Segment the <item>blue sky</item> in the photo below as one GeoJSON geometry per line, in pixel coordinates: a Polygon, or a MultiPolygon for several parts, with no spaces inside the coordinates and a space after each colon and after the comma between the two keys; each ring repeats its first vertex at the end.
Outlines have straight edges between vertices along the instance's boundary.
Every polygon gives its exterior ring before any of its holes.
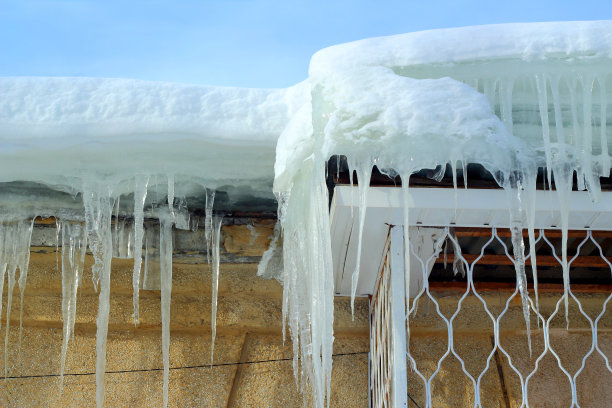
{"type": "Polygon", "coordinates": [[[446,1],[442,0],[396,1],[306,1],[238,0],[212,1],[82,1],[76,0],[54,1],[0,0],[0,75],[121,77],[202,84],[256,87],[287,87],[306,78],[310,56],[319,49],[335,44],[374,36],[389,35],[428,29],[492,23],[540,21],[612,19],[612,0],[552,1],[496,0],[446,1]]]}

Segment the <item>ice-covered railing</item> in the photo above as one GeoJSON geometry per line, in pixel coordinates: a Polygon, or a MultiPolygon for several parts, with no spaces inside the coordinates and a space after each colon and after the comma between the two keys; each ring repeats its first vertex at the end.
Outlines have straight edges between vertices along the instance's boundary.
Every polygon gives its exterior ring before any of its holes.
{"type": "MultiPolygon", "coordinates": [[[[333,297],[332,272],[325,162],[334,155],[346,156],[352,181],[357,174],[359,203],[359,242],[362,238],[370,176],[373,166],[392,176],[400,175],[406,204],[410,201],[409,176],[419,170],[452,167],[456,189],[457,167],[475,163],[484,166],[507,192],[516,271],[526,324],[530,325],[522,231],[527,228],[531,249],[535,240],[534,216],[536,181],[539,168],[546,168],[546,188],[554,188],[564,205],[576,174],[579,189],[588,189],[594,200],[598,199],[600,177],[610,175],[612,144],[612,21],[485,26],[431,31],[360,41],[324,49],[313,56],[310,68],[311,101],[295,115],[277,143],[275,191],[280,201],[280,216],[284,231],[284,280],[287,297],[286,317],[295,343],[299,335],[300,353],[318,405],[323,407],[331,373],[332,316],[330,310],[333,297]],[[290,286],[296,280],[307,284],[290,286]]],[[[561,256],[567,303],[569,288],[569,270],[566,247],[569,211],[561,205],[563,240],[561,256]]],[[[410,243],[408,205],[403,213],[407,249],[410,243]]],[[[351,282],[354,295],[359,277],[359,261],[351,282]]],[[[537,276],[535,258],[531,270],[537,276]]],[[[363,253],[359,244],[357,259],[363,253]]]]}

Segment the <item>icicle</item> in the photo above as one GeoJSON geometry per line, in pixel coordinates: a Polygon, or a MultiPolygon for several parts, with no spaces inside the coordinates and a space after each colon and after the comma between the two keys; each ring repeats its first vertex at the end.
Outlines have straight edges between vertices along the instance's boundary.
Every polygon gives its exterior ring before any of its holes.
{"type": "Polygon", "coordinates": [[[353,272],[351,282],[351,307],[352,317],[354,320],[354,301],[357,289],[359,276],[360,264],[363,241],[363,231],[365,223],[365,219],[367,208],[367,199],[372,169],[372,166],[366,163],[362,163],[357,167],[358,177],[359,207],[359,218],[358,243],[355,270],[353,272]]]}
{"type": "Polygon", "coordinates": [[[558,75],[552,77],[551,82],[551,90],[553,98],[553,103],[555,118],[555,127],[557,142],[559,146],[562,151],[561,157],[565,157],[564,153],[565,149],[565,138],[560,96],[559,93],[560,82],[560,78],[558,75]]]}
{"type": "Polygon", "coordinates": [[[148,180],[148,176],[136,176],[135,180],[134,201],[134,248],[133,257],[134,261],[133,272],[133,308],[134,312],[133,316],[135,326],[139,321],[139,300],[140,278],[142,262],[142,255],[144,228],[144,206],[147,194],[148,180]]]}
{"type": "Polygon", "coordinates": [[[56,271],[60,272],[59,271],[59,238],[61,230],[61,222],[56,216],[55,220],[56,230],[55,244],[56,262],[56,271]]]}
{"type": "Polygon", "coordinates": [[[83,202],[85,207],[87,235],[90,249],[94,257],[95,262],[92,268],[94,286],[100,284],[96,339],[96,351],[97,355],[96,368],[96,401],[99,408],[104,405],[105,391],[106,348],[110,303],[110,282],[112,251],[111,216],[112,212],[112,205],[108,193],[92,190],[89,186],[84,185],[83,202]]]}
{"type": "Polygon", "coordinates": [[[599,178],[594,176],[593,167],[592,132],[592,99],[594,79],[591,75],[586,75],[583,79],[583,95],[582,99],[583,115],[583,127],[581,153],[582,153],[581,167],[583,167],[584,176],[586,187],[596,203],[599,200],[600,185],[599,178]]]}
{"type": "MultiPolygon", "coordinates": [[[[569,270],[567,255],[567,245],[569,225],[569,195],[573,187],[573,171],[566,176],[564,188],[557,187],[557,190],[562,190],[562,197],[560,197],[560,211],[562,235],[562,264],[564,287],[564,303],[566,319],[566,326],[569,328],[569,270]]],[[[568,86],[569,86],[570,104],[572,116],[572,123],[574,140],[573,141],[574,144],[580,143],[580,130],[578,116],[578,104],[576,100],[576,80],[570,80],[568,86]]],[[[585,186],[584,181],[584,169],[577,167],[577,186],[579,190],[584,190],[585,186]]]]}
{"type": "Polygon", "coordinates": [[[13,293],[15,282],[15,277],[16,265],[8,265],[8,276],[7,311],[6,325],[5,332],[6,330],[4,345],[4,376],[7,377],[8,375],[8,366],[9,350],[8,346],[10,323],[10,318],[12,302],[13,293]]]}
{"type": "Polygon", "coordinates": [[[212,236],[213,225],[212,227],[213,215],[213,210],[215,195],[215,191],[207,188],[206,191],[205,224],[205,237],[207,249],[207,261],[210,265],[211,252],[212,236]]]}
{"type": "Polygon", "coordinates": [[[120,220],[118,218],[115,222],[115,226],[112,233],[113,249],[113,257],[124,259],[129,259],[133,258],[133,235],[134,231],[133,224],[131,221],[124,219],[120,220]]]}
{"type": "Polygon", "coordinates": [[[60,365],[60,398],[63,391],[65,364],[67,350],[69,340],[74,337],[74,332],[76,309],[77,294],[84,262],[86,252],[87,238],[85,227],[79,223],[63,222],[61,230],[62,234],[62,307],[63,329],[63,336],[60,365]]]}
{"type": "Polygon", "coordinates": [[[605,80],[598,76],[598,81],[600,88],[600,145],[601,143],[602,170],[601,174],[604,176],[609,176],[612,164],[608,149],[607,136],[607,111],[606,84],[605,80]]]}
{"type": "Polygon", "coordinates": [[[332,364],[333,328],[333,309],[334,289],[333,274],[328,273],[332,263],[328,204],[329,197],[323,167],[313,165],[313,160],[303,162],[303,170],[296,179],[290,192],[277,193],[280,198],[279,207],[286,209],[278,212],[283,228],[283,281],[284,285],[283,302],[283,316],[288,325],[292,340],[294,353],[293,368],[297,383],[300,378],[303,385],[307,380],[312,391],[312,405],[321,408],[325,406],[326,396],[329,396],[332,364]]]}
{"type": "MultiPolygon", "coordinates": [[[[160,224],[160,265],[161,287],[161,308],[162,330],[162,349],[164,370],[163,373],[163,406],[167,408],[168,402],[169,370],[170,325],[170,311],[172,283],[172,253],[173,249],[172,234],[173,217],[171,211],[167,214],[161,213],[159,218],[160,224]]],[[[170,191],[168,200],[170,201],[170,191]]]]}
{"type": "Polygon", "coordinates": [[[523,242],[521,223],[514,221],[511,226],[511,232],[512,238],[514,259],[517,281],[522,301],[523,313],[525,321],[530,356],[532,353],[530,326],[530,315],[528,303],[527,282],[525,270],[524,240],[523,242]]]}
{"type": "Polygon", "coordinates": [[[467,164],[466,160],[462,160],[462,167],[464,187],[467,191],[468,187],[468,181],[467,168],[467,164]]]}
{"type": "Polygon", "coordinates": [[[174,209],[175,188],[175,184],[174,175],[168,175],[168,207],[171,213],[173,213],[174,209]]]}
{"type": "Polygon", "coordinates": [[[219,274],[220,262],[220,233],[223,216],[217,216],[213,218],[212,227],[213,227],[212,238],[212,290],[211,313],[211,323],[212,335],[211,346],[210,363],[213,364],[214,346],[216,335],[216,319],[218,295],[219,274]]]}
{"type": "Polygon", "coordinates": [[[282,262],[282,258],[279,256],[280,252],[280,247],[279,243],[281,235],[281,226],[280,221],[277,221],[274,227],[273,236],[268,249],[264,252],[258,265],[257,275],[266,278],[275,278],[282,281],[282,265],[278,265],[282,262]]]}
{"type": "Polygon", "coordinates": [[[517,284],[520,294],[522,302],[523,313],[525,321],[530,356],[532,352],[531,341],[529,304],[528,296],[527,279],[525,269],[525,247],[522,232],[523,218],[523,205],[521,197],[522,189],[522,184],[520,180],[511,179],[512,188],[507,191],[514,196],[511,197],[512,203],[510,209],[510,229],[511,233],[515,268],[517,284]]]}
{"type": "Polygon", "coordinates": [[[552,159],[548,113],[547,86],[547,80],[546,76],[538,74],[536,77],[536,83],[538,95],[538,100],[542,129],[542,133],[544,144],[544,149],[545,153],[547,178],[549,188],[552,188],[552,159]]]}
{"type": "MultiPolygon", "coordinates": [[[[565,163],[555,163],[554,174],[555,188],[557,195],[560,208],[560,221],[562,233],[562,266],[564,286],[564,301],[567,327],[569,327],[569,321],[568,312],[569,304],[568,300],[569,292],[569,271],[567,257],[567,243],[569,223],[569,195],[572,190],[573,180],[573,170],[565,163]]],[[[551,83],[551,87],[555,116],[555,127],[559,149],[559,158],[567,158],[567,142],[565,137],[560,97],[559,93],[560,81],[559,77],[555,75],[551,83]]],[[[574,124],[574,131],[576,136],[578,131],[577,124],[577,116],[575,104],[575,93],[572,89],[571,84],[568,84],[570,97],[570,101],[572,108],[572,120],[574,124]]]]}
{"type": "MultiPolygon", "coordinates": [[[[8,259],[9,255],[8,248],[8,239],[6,239],[7,231],[7,225],[3,223],[0,223],[0,317],[2,312],[2,301],[4,285],[5,275],[8,265],[8,259]]],[[[1,326],[1,318],[0,320],[0,328],[1,326]]]]}
{"type": "Polygon", "coordinates": [[[19,329],[19,337],[18,344],[19,352],[21,352],[22,335],[23,327],[23,311],[24,295],[29,267],[30,252],[31,238],[33,229],[34,219],[30,220],[26,220],[20,223],[19,230],[19,236],[21,249],[19,255],[19,264],[20,274],[18,282],[20,293],[20,306],[19,329]]]}
{"type": "MultiPolygon", "coordinates": [[[[529,254],[531,265],[534,287],[536,311],[539,315],[539,303],[538,280],[536,256],[535,222],[536,202],[536,179],[532,180],[528,180],[525,184],[525,192],[527,204],[526,206],[527,212],[527,224],[529,243],[529,254]]],[[[540,318],[536,319],[539,328],[540,318]]]]}
{"type": "Polygon", "coordinates": [[[19,269],[20,307],[19,349],[21,344],[22,327],[23,299],[29,264],[31,238],[33,226],[33,220],[22,220],[5,224],[0,232],[2,236],[3,245],[0,261],[0,272],[2,276],[2,283],[0,286],[1,291],[3,287],[5,271],[8,271],[7,311],[5,340],[4,345],[4,368],[5,378],[8,374],[8,366],[9,350],[8,345],[13,292],[16,281],[16,270],[19,269]]]}
{"type": "Polygon", "coordinates": [[[119,214],[120,200],[120,196],[118,196],[115,203],[114,228],[114,233],[116,237],[118,235],[119,221],[119,214]]]}

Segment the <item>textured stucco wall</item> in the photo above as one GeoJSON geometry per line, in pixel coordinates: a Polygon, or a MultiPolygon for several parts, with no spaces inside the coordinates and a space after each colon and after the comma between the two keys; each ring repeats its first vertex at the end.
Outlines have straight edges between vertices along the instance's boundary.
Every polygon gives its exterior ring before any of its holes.
{"type": "MultiPolygon", "coordinates": [[[[177,407],[299,407],[311,404],[298,393],[293,375],[291,342],[282,340],[281,309],[282,289],[276,281],[258,278],[253,260],[266,248],[272,223],[266,222],[259,236],[239,224],[223,228],[224,262],[221,267],[214,362],[210,366],[211,274],[205,259],[183,251],[174,258],[171,319],[171,337],[170,406],[177,407]]],[[[97,296],[91,283],[91,257],[87,258],[86,270],[77,305],[76,335],[68,350],[63,397],[59,398],[59,362],[61,346],[61,272],[57,270],[54,246],[33,247],[23,312],[24,325],[21,346],[19,351],[19,298],[17,289],[14,296],[9,339],[8,378],[0,382],[0,405],[15,407],[95,407],[95,319],[97,311],[97,296]]],[[[111,309],[107,355],[107,407],[162,406],[160,295],[158,291],[141,291],[141,324],[135,328],[132,321],[132,260],[113,259],[112,268],[111,309]]],[[[335,336],[331,407],[367,407],[368,300],[358,298],[353,321],[348,298],[337,298],[335,304],[335,336]]],[[[467,298],[455,320],[455,349],[463,358],[470,373],[483,371],[493,346],[491,322],[477,299],[467,298]]],[[[411,322],[410,346],[420,369],[428,375],[436,371],[438,360],[447,350],[446,325],[436,314],[432,303],[422,302],[411,322]]],[[[579,369],[591,343],[588,321],[580,317],[576,303],[571,305],[570,330],[566,332],[564,314],[556,317],[550,337],[564,365],[572,375],[579,369]]],[[[521,402],[520,382],[504,357],[495,352],[483,379],[481,399],[485,407],[519,407],[521,402]]],[[[520,300],[514,299],[503,320],[501,341],[520,371],[528,372],[543,349],[542,332],[533,324],[533,353],[531,358],[527,350],[520,300]]],[[[569,382],[550,353],[539,362],[542,368],[534,377],[529,388],[530,406],[545,407],[570,406],[569,382]]],[[[431,384],[434,407],[468,407],[473,405],[472,385],[456,359],[448,357],[431,384]]],[[[578,381],[581,407],[606,407],[612,400],[612,376],[601,357],[594,355],[588,359],[578,381]]],[[[599,322],[599,346],[609,359],[612,355],[612,311],[607,311],[599,322]]],[[[461,293],[453,288],[433,292],[444,314],[450,317],[457,306],[461,293]]],[[[584,293],[578,295],[588,316],[599,315],[608,293],[584,293]]],[[[424,407],[424,388],[420,379],[409,369],[408,386],[412,407],[424,407]]],[[[499,314],[510,294],[507,290],[489,290],[482,292],[491,311],[499,314]]],[[[544,313],[551,313],[561,294],[557,292],[542,293],[540,301],[544,313]]],[[[3,300],[2,336],[6,325],[6,285],[3,300]]],[[[1,346],[0,361],[4,361],[5,348],[1,346]]]]}

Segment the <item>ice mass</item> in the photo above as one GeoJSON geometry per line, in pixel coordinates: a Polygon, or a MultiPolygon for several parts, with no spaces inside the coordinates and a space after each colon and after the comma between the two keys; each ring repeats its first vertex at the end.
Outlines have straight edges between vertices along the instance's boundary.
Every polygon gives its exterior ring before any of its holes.
{"type": "MultiPolygon", "coordinates": [[[[330,391],[332,360],[334,291],[330,234],[329,193],[326,183],[326,164],[331,157],[345,156],[351,176],[355,171],[360,207],[355,213],[362,230],[370,176],[375,165],[382,173],[401,178],[404,201],[410,200],[409,177],[422,169],[452,169],[454,177],[469,164],[481,164],[507,193],[517,284],[521,294],[526,324],[530,328],[525,256],[524,231],[528,231],[529,249],[534,248],[534,215],[537,170],[545,172],[546,189],[554,190],[564,204],[576,178],[579,190],[587,190],[595,203],[600,197],[599,177],[610,177],[612,162],[612,22],[608,21],[493,25],[429,31],[363,40],[322,49],[312,57],[307,80],[287,89],[240,89],[100,78],[0,78],[0,290],[7,276],[9,299],[17,282],[22,301],[27,282],[30,242],[34,217],[56,217],[58,245],[61,249],[63,338],[61,368],[63,374],[67,347],[73,332],[79,282],[91,278],[98,291],[96,405],[104,406],[104,381],[112,257],[133,258],[134,324],[138,324],[140,282],[147,267],[148,237],[145,220],[158,220],[158,248],[160,262],[164,405],[168,402],[168,384],[172,279],[172,229],[191,229],[189,208],[204,208],[206,244],[216,292],[219,273],[219,237],[223,213],[238,203],[277,199],[279,223],[270,250],[263,255],[258,273],[279,279],[283,285],[283,318],[294,347],[294,375],[311,388],[313,405],[324,407],[330,391]],[[82,266],[87,250],[96,259],[90,275],[82,266]],[[269,260],[281,255],[282,266],[269,260]]],[[[568,208],[561,205],[563,242],[562,261],[567,309],[569,278],[567,252],[568,208]]],[[[410,213],[404,210],[405,254],[409,254],[410,213]]],[[[213,292],[213,346],[217,295],[213,292]]],[[[354,297],[359,274],[358,266],[352,275],[354,297]]],[[[17,347],[8,343],[8,322],[4,346],[7,351],[17,347]]],[[[537,296],[537,265],[531,262],[537,296]]]]}

